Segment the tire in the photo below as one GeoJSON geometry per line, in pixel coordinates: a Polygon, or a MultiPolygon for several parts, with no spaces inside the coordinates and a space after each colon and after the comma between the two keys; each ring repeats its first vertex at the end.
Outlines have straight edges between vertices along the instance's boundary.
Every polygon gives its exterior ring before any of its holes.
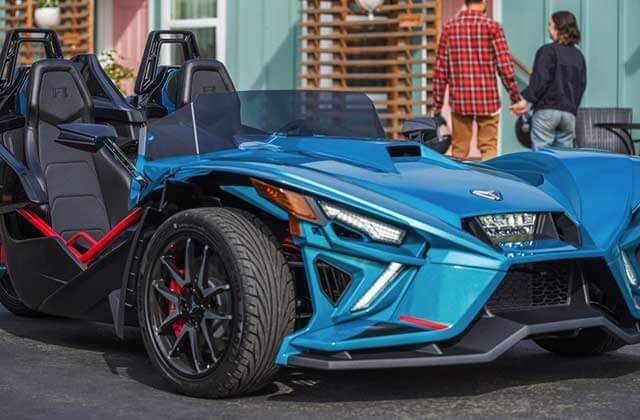
{"type": "Polygon", "coordinates": [[[601,355],[606,353],[615,351],[624,346],[624,342],[602,329],[596,328],[582,329],[577,336],[569,338],[561,338],[539,339],[534,340],[537,345],[550,352],[564,356],[581,357],[601,355]]]}
{"type": "Polygon", "coordinates": [[[155,366],[178,392],[194,397],[218,398],[255,392],[268,384],[278,369],[274,362],[283,338],[293,331],[295,316],[294,282],[287,264],[271,232],[259,219],[247,212],[225,208],[204,208],[184,211],[175,215],[162,224],[150,241],[144,255],[137,287],[137,304],[139,321],[146,350],[155,366]],[[206,265],[207,275],[191,275],[191,283],[187,272],[195,273],[191,261],[196,261],[202,271],[206,265]],[[177,270],[184,243],[184,268],[177,270]],[[206,298],[205,294],[224,289],[212,298],[206,298]],[[168,325],[166,320],[176,315],[179,319],[168,325]],[[163,311],[165,303],[168,308],[166,314],[156,314],[163,311]],[[167,271],[170,279],[162,277],[167,271]],[[185,333],[189,339],[182,338],[185,333]]]}
{"type": "Polygon", "coordinates": [[[3,272],[0,278],[0,303],[14,315],[25,317],[36,317],[43,316],[38,312],[27,307],[17,295],[13,287],[8,271],[3,267],[3,272]]]}

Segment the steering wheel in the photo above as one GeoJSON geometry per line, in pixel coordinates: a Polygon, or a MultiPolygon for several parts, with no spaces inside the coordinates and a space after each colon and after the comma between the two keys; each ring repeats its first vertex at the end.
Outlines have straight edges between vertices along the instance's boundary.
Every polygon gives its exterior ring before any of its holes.
{"type": "Polygon", "coordinates": [[[275,132],[278,134],[287,135],[310,136],[313,136],[314,134],[313,130],[309,126],[305,119],[296,119],[286,124],[275,132]]]}

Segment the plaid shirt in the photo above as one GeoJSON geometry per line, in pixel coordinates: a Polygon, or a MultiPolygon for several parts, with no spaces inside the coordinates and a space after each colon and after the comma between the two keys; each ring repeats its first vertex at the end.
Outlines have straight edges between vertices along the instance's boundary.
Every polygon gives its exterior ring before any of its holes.
{"type": "Polygon", "coordinates": [[[446,24],[441,34],[433,77],[434,105],[436,112],[440,111],[443,105],[447,86],[449,86],[449,102],[453,111],[459,114],[487,116],[497,113],[501,106],[496,73],[499,74],[505,87],[509,93],[513,104],[521,99],[515,79],[512,60],[502,27],[496,22],[486,17],[484,13],[476,11],[462,11],[452,20],[446,24]]]}

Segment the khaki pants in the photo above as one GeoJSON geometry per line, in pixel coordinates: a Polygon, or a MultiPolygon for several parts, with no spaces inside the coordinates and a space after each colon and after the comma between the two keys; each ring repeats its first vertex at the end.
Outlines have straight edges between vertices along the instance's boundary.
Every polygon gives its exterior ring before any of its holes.
{"type": "Polygon", "coordinates": [[[462,115],[454,112],[452,115],[452,153],[454,158],[466,159],[470,151],[470,145],[473,134],[473,126],[474,120],[478,126],[477,144],[484,160],[491,159],[497,155],[497,143],[498,135],[499,115],[487,116],[462,115]]]}

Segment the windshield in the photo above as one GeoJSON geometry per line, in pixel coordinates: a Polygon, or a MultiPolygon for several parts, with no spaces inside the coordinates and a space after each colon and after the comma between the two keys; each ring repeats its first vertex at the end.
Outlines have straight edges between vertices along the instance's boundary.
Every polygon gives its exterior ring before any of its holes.
{"type": "Polygon", "coordinates": [[[372,102],[365,94],[344,92],[298,91],[245,91],[228,93],[213,93],[200,95],[193,103],[182,108],[167,116],[148,125],[148,133],[142,154],[148,159],[152,160],[175,156],[195,155],[236,148],[248,143],[267,142],[277,137],[323,136],[329,140],[336,137],[363,138],[384,138],[385,133],[372,102]]]}

